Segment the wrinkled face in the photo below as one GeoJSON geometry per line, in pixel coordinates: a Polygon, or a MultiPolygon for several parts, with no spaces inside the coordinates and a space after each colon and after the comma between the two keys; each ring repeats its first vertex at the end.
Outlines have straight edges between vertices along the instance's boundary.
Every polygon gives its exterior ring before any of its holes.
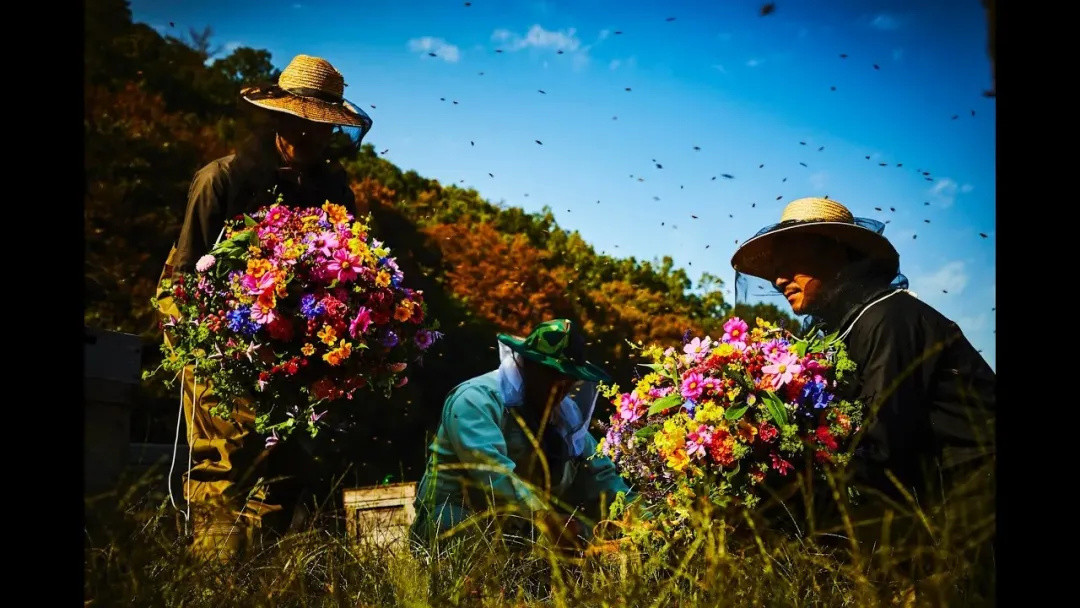
{"type": "Polygon", "coordinates": [[[289,114],[281,113],[277,120],[277,146],[287,164],[298,167],[312,164],[321,160],[331,140],[334,125],[306,120],[289,114]]]}
{"type": "Polygon", "coordinates": [[[798,234],[785,236],[777,240],[772,253],[774,265],[773,280],[775,286],[782,292],[796,314],[801,315],[815,312],[815,305],[821,302],[821,296],[830,285],[831,281],[848,262],[846,249],[835,241],[815,235],[798,234]]]}

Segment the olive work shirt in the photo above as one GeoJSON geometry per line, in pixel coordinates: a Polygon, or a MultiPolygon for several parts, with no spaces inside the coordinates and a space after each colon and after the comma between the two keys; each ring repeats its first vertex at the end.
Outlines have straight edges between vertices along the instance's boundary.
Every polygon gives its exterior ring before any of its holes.
{"type": "Polygon", "coordinates": [[[927,489],[941,483],[947,487],[954,474],[993,458],[996,403],[996,374],[958,328],[957,324],[907,291],[889,288],[874,291],[849,308],[838,325],[850,358],[857,364],[855,396],[877,412],[864,431],[853,458],[855,480],[894,496],[898,495],[884,471],[891,470],[901,483],[921,497],[927,489]]]}
{"type": "Polygon", "coordinates": [[[327,201],[345,206],[348,211],[355,214],[355,198],[349,186],[346,173],[340,162],[327,160],[303,171],[281,165],[278,155],[242,161],[234,154],[213,161],[197,171],[191,183],[182,227],[172,258],[172,267],[178,271],[192,272],[198,259],[209,252],[217,241],[226,220],[275,203],[280,195],[282,204],[295,207],[319,207],[327,201]]]}

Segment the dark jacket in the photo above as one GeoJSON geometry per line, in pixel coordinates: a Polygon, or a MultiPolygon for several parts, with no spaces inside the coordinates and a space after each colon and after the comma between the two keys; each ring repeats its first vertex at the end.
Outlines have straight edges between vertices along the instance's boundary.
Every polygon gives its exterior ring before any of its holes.
{"type": "Polygon", "coordinates": [[[172,260],[175,270],[192,272],[196,262],[213,247],[227,219],[274,203],[280,194],[284,205],[300,207],[319,207],[326,201],[345,206],[350,213],[355,213],[355,202],[344,168],[336,161],[329,160],[302,171],[282,166],[272,136],[263,136],[245,143],[240,152],[213,161],[196,172],[191,184],[183,223],[172,260]]]}
{"type": "Polygon", "coordinates": [[[994,455],[994,423],[996,407],[996,375],[955,323],[908,292],[885,288],[864,291],[862,297],[850,299],[846,311],[833,326],[839,329],[852,359],[858,366],[854,393],[877,415],[869,418],[853,459],[855,481],[900,497],[884,470],[891,470],[901,483],[921,497],[941,480],[947,485],[953,475],[994,455]]]}

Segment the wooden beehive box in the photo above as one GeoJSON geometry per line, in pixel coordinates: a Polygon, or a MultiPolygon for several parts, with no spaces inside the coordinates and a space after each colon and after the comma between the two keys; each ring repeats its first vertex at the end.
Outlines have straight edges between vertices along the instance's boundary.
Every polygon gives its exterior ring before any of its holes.
{"type": "Polygon", "coordinates": [[[398,549],[406,546],[410,527],[415,517],[414,503],[416,483],[397,483],[344,490],[343,500],[345,512],[347,533],[351,541],[367,546],[380,548],[398,549]]]}

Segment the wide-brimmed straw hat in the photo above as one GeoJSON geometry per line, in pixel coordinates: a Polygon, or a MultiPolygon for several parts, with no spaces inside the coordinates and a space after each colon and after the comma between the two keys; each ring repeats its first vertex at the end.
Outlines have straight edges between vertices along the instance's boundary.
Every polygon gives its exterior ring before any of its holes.
{"type": "Polygon", "coordinates": [[[601,381],[610,382],[611,378],[603,369],[585,359],[585,340],[579,326],[568,319],[554,319],[538,324],[527,337],[522,339],[506,334],[498,334],[498,340],[516,352],[527,358],[553,368],[564,374],[577,379],[595,382],[601,381]]]}
{"type": "Polygon", "coordinates": [[[360,128],[364,134],[371,128],[372,120],[363,110],[343,97],[345,84],[343,76],[325,59],[301,54],[295,57],[280,75],[277,84],[266,85],[246,88],[241,91],[242,98],[255,105],[272,111],[288,113],[310,121],[360,128]]]}
{"type": "Polygon", "coordinates": [[[840,203],[826,198],[808,197],[793,201],[785,207],[780,222],[764,228],[740,246],[733,255],[731,262],[735,271],[771,280],[775,279],[775,247],[782,245],[784,235],[799,234],[815,234],[829,237],[881,262],[895,273],[899,267],[899,255],[891,243],[883,236],[884,224],[876,220],[854,217],[850,210],[840,203]]]}

